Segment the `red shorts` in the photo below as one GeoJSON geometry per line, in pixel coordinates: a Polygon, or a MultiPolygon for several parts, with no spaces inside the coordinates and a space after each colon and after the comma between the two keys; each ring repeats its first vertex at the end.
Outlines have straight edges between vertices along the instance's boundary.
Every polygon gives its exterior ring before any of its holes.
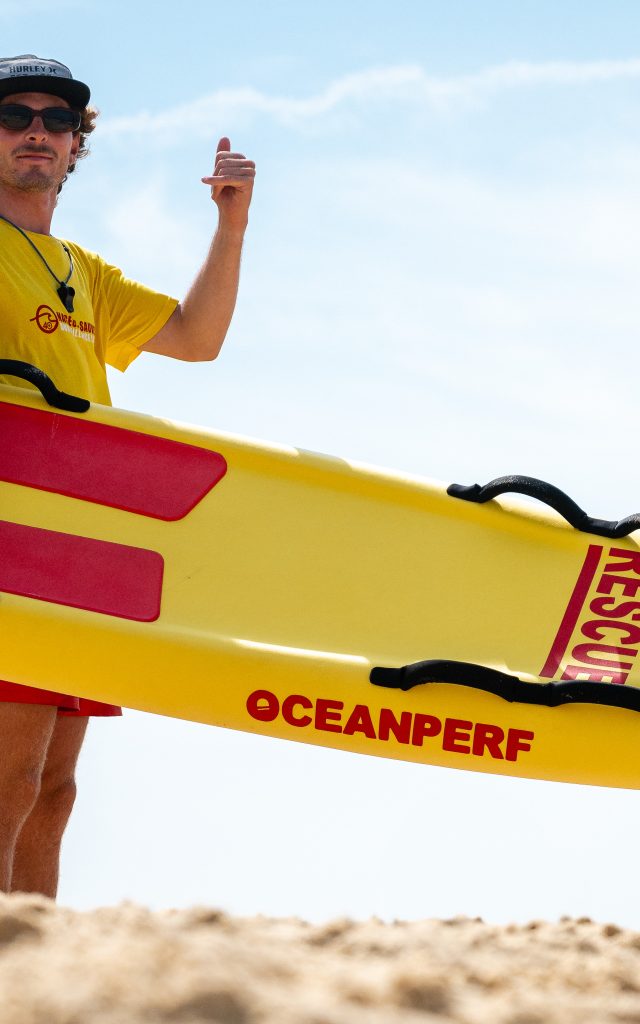
{"type": "Polygon", "coordinates": [[[10,702],[53,706],[57,706],[59,715],[66,716],[118,716],[122,714],[121,707],[59,693],[52,691],[44,690],[0,680],[0,703],[10,702]]]}

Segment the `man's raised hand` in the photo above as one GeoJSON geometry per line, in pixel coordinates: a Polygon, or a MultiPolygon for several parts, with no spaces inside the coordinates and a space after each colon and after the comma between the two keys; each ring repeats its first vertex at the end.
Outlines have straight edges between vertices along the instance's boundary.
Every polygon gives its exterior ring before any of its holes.
{"type": "Polygon", "coordinates": [[[255,175],[255,163],[240,153],[232,152],[229,138],[224,137],[219,140],[213,174],[202,178],[203,182],[211,187],[211,196],[218,206],[221,220],[226,227],[234,227],[245,228],[248,216],[248,209],[250,205],[255,175]]]}

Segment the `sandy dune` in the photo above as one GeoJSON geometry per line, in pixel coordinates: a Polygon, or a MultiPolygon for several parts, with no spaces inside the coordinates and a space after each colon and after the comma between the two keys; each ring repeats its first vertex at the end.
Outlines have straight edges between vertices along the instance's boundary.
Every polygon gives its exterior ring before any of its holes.
{"type": "Polygon", "coordinates": [[[136,1024],[156,1022],[223,1022],[229,1024],[395,1024],[459,1022],[463,1024],[539,1024],[640,1023],[640,933],[584,919],[496,927],[473,919],[385,923],[338,920],[319,927],[294,919],[234,918],[208,907],[156,913],[132,904],[81,913],[58,907],[43,898],[20,895],[0,896],[0,1021],[4,1024],[136,1024]]]}

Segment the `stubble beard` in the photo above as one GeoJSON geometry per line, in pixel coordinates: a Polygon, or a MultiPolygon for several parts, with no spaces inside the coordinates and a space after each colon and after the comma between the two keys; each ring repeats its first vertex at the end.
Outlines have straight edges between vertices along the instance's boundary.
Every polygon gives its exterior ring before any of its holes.
{"type": "Polygon", "coordinates": [[[41,169],[37,168],[33,168],[25,174],[15,176],[14,187],[22,192],[31,193],[45,193],[57,188],[60,182],[51,175],[43,174],[41,169]]]}
{"type": "Polygon", "coordinates": [[[0,182],[11,188],[24,193],[39,194],[57,190],[64,176],[54,160],[53,166],[31,166],[23,169],[8,161],[5,164],[2,160],[0,164],[0,182]]]}

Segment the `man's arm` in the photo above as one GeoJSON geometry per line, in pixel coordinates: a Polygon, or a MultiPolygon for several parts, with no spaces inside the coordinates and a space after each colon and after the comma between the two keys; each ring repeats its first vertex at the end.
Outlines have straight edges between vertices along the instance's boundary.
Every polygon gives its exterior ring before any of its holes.
{"type": "Polygon", "coordinates": [[[255,174],[255,165],[242,154],[231,152],[229,138],[222,138],[218,145],[213,175],[201,179],[211,187],[211,196],[218,206],[219,223],[206,259],[188,293],[162,328],[141,350],[189,361],[214,360],[221,349],[234,311],[238,288],[241,253],[255,174]]]}

